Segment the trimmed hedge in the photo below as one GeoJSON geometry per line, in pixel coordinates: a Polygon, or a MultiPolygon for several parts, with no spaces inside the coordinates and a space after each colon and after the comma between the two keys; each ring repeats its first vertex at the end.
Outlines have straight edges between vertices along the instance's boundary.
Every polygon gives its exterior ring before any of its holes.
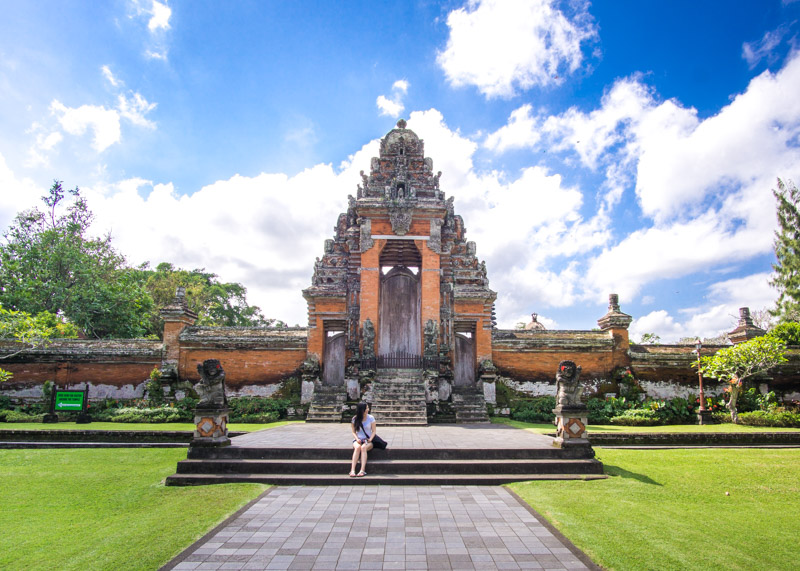
{"type": "Polygon", "coordinates": [[[739,424],[754,426],[781,427],[787,427],[800,428],[800,413],[788,412],[755,411],[751,412],[738,413],[738,418],[739,424]]]}
{"type": "Polygon", "coordinates": [[[663,422],[657,411],[648,409],[632,409],[625,411],[622,415],[615,416],[610,419],[610,424],[614,425],[637,426],[650,426],[662,424],[663,422]]]}

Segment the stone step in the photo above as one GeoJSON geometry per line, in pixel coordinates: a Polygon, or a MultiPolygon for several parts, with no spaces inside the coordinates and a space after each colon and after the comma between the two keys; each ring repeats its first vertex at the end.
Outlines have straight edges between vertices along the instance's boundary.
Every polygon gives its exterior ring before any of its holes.
{"type": "Polygon", "coordinates": [[[278,485],[307,485],[311,486],[334,485],[470,485],[499,485],[516,482],[536,480],[595,480],[608,478],[601,474],[464,474],[412,475],[380,474],[374,475],[369,472],[370,467],[368,463],[368,475],[364,477],[348,477],[346,468],[342,475],[324,474],[175,474],[166,478],[166,485],[174,486],[203,485],[223,483],[258,483],[278,485]]]}
{"type": "MultiPolygon", "coordinates": [[[[455,461],[459,460],[484,461],[511,459],[593,459],[593,452],[580,448],[573,449],[552,447],[538,448],[393,448],[390,440],[388,450],[371,450],[369,460],[410,460],[419,461],[440,460],[455,461]]],[[[190,447],[188,451],[188,459],[277,459],[287,461],[299,459],[322,460],[338,460],[349,461],[352,455],[348,427],[342,425],[342,446],[334,448],[294,447],[288,448],[236,446],[220,447],[190,447]]]]}
{"type": "MultiPolygon", "coordinates": [[[[368,470],[374,474],[418,475],[465,474],[555,474],[577,474],[602,473],[602,466],[597,460],[528,459],[507,459],[486,461],[464,460],[432,460],[425,462],[413,460],[393,460],[369,460],[367,464],[368,470]]],[[[333,460],[308,460],[302,459],[289,461],[272,459],[260,460],[184,460],[177,463],[177,474],[340,474],[351,466],[349,461],[333,460]]]]}

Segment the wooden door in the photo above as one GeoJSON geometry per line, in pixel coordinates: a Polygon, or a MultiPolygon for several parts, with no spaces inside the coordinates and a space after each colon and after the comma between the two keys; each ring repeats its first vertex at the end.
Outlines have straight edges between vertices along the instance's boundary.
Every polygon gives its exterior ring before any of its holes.
{"type": "Polygon", "coordinates": [[[331,335],[326,335],[323,362],[323,384],[330,386],[340,386],[344,384],[345,362],[345,336],[344,332],[337,332],[331,335]]]}
{"type": "Polygon", "coordinates": [[[475,384],[475,349],[474,336],[462,333],[455,333],[455,340],[454,384],[457,386],[471,386],[475,384]]]}
{"type": "Polygon", "coordinates": [[[383,355],[402,353],[410,355],[421,355],[420,300],[420,282],[419,277],[405,267],[395,267],[381,278],[380,294],[378,354],[383,355]]]}

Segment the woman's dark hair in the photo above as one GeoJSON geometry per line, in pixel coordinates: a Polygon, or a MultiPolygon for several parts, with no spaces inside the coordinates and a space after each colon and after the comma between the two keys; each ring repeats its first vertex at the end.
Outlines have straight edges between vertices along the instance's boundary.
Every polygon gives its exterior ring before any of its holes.
{"type": "Polygon", "coordinates": [[[368,406],[366,402],[361,402],[357,404],[355,416],[353,418],[353,422],[356,434],[363,428],[363,423],[362,425],[363,418],[368,406]]]}

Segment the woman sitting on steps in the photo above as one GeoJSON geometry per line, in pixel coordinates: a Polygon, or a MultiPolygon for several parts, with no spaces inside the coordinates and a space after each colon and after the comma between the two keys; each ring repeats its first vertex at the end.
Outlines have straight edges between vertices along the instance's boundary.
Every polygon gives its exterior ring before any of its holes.
{"type": "Polygon", "coordinates": [[[362,402],[357,405],[356,413],[351,422],[351,427],[353,435],[353,453],[350,477],[362,477],[366,475],[367,454],[373,447],[373,442],[376,432],[376,425],[374,417],[369,414],[369,404],[362,402]],[[356,475],[356,465],[360,457],[361,471],[356,475]]]}

